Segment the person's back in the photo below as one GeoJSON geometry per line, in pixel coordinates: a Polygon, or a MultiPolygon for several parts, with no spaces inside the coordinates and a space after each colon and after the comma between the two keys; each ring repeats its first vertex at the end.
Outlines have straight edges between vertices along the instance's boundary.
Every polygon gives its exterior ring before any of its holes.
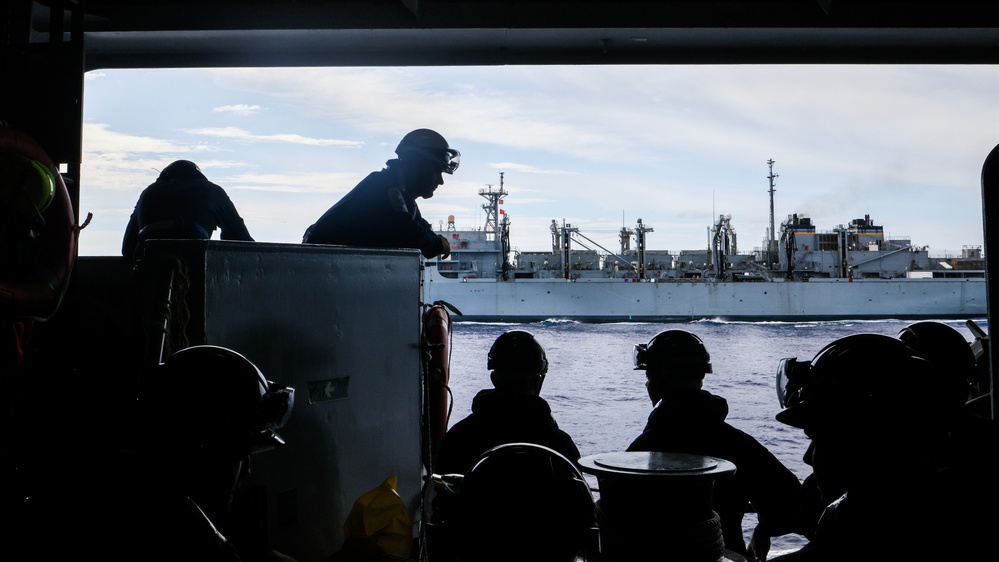
{"type": "MultiPolygon", "coordinates": [[[[559,428],[546,401],[539,396],[548,368],[548,361],[543,348],[529,332],[514,330],[503,334],[495,341],[488,355],[487,368],[492,370],[490,378],[496,388],[480,391],[473,401],[471,414],[451,427],[442,438],[434,470],[437,475],[466,475],[488,451],[500,445],[516,443],[539,445],[551,449],[573,464],[581,458],[578,449],[570,436],[559,428]]],[[[455,526],[461,524],[462,515],[456,498],[447,488],[439,490],[433,502],[434,535],[429,541],[432,560],[451,561],[457,556],[456,546],[460,540],[454,535],[455,526]]]]}
{"type": "Polygon", "coordinates": [[[194,163],[186,160],[179,160],[165,167],[155,182],[146,188],[140,195],[126,229],[122,245],[122,255],[136,259],[144,241],[151,239],[210,239],[215,229],[221,228],[220,238],[224,240],[253,241],[241,217],[223,188],[209,181],[194,163]]]}
{"type": "Polygon", "coordinates": [[[408,197],[399,189],[405,181],[404,175],[399,166],[390,161],[385,169],[371,173],[320,217],[307,231],[303,238],[303,243],[375,247],[412,247],[419,248],[424,244],[436,241],[436,235],[426,235],[422,226],[423,219],[414,197],[408,197]]]}
{"type": "Polygon", "coordinates": [[[748,503],[762,515],[760,521],[771,526],[767,531],[773,536],[789,532],[789,524],[794,518],[792,508],[796,503],[800,486],[799,481],[772,453],[750,435],[724,422],[728,409],[726,401],[705,391],[675,392],[664,398],[650,416],[645,431],[628,446],[628,451],[678,452],[716,457],[731,461],[738,467],[734,475],[716,482],[712,506],[720,518],[727,548],[746,555],[742,524],[748,503]]]}
{"type": "Polygon", "coordinates": [[[726,459],[738,467],[734,475],[716,482],[712,506],[720,519],[726,548],[739,554],[747,555],[742,523],[749,503],[758,514],[759,523],[753,534],[763,549],[768,550],[769,538],[792,532],[796,516],[800,484],[796,476],[767,449],[753,437],[727,423],[728,406],[726,400],[701,389],[704,374],[711,372],[710,357],[699,338],[683,330],[669,330],[659,334],[647,344],[641,344],[636,355],[636,370],[646,370],[648,395],[655,406],[642,433],[628,447],[627,451],[673,452],[702,455],[726,459]]]}
{"type": "Polygon", "coordinates": [[[519,442],[532,443],[549,447],[574,462],[581,456],[571,437],[559,428],[546,401],[539,394],[549,365],[543,349],[529,332],[511,331],[500,336],[490,350],[486,367],[492,370],[491,378],[495,388],[480,391],[473,400],[471,414],[451,427],[442,438],[435,472],[443,474],[452,473],[462,474],[473,465],[484,452],[498,445],[519,442]]]}
{"type": "Polygon", "coordinates": [[[464,473],[487,449],[507,443],[533,443],[551,448],[573,461],[577,461],[581,455],[571,437],[559,428],[546,401],[541,398],[500,389],[488,389],[479,392],[473,400],[472,414],[451,427],[442,440],[436,471],[440,473],[464,473]]]}
{"type": "Polygon", "coordinates": [[[455,545],[457,562],[573,562],[581,551],[595,550],[594,501],[588,485],[576,465],[552,449],[534,444],[510,443],[489,449],[461,479],[455,545]]]}

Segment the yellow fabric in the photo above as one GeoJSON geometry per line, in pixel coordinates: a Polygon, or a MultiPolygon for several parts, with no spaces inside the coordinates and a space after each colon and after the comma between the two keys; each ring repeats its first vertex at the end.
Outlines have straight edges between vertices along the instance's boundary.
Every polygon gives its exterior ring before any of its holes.
{"type": "Polygon", "coordinates": [[[399,557],[409,557],[412,547],[412,521],[404,502],[397,492],[398,477],[394,475],[387,478],[382,484],[359,497],[356,501],[344,524],[345,539],[371,538],[388,554],[399,557]]]}

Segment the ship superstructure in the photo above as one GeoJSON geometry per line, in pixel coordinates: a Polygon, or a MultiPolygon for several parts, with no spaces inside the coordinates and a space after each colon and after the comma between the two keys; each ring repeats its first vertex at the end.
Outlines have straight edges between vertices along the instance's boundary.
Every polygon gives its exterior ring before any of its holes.
{"type": "MultiPolygon", "coordinates": [[[[501,172],[499,189],[481,189],[487,221],[479,230],[456,230],[453,215],[442,233],[452,241],[451,259],[426,261],[425,301],[443,300],[454,304],[467,317],[483,320],[532,320],[556,317],[596,321],[631,320],[664,320],[720,317],[761,319],[898,318],[968,318],[985,316],[984,258],[980,246],[966,246],[959,257],[931,258],[928,247],[915,245],[909,237],[891,237],[868,215],[820,232],[807,215],[792,213],[777,227],[770,227],[760,247],[741,253],[731,214],[717,215],[705,248],[675,251],[648,249],[648,241],[655,228],[639,219],[633,228],[621,227],[617,252],[605,248],[570,223],[551,220],[551,248],[539,251],[510,251],[510,218],[500,207],[507,194],[501,172]],[[734,288],[760,282],[758,289],[734,288]]],[[[769,160],[771,208],[776,176],[769,160]]]]}

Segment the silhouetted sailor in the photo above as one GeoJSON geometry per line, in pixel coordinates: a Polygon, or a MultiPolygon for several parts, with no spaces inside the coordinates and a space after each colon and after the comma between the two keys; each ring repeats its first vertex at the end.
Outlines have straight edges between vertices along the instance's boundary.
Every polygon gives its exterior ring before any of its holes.
{"type": "Polygon", "coordinates": [[[649,343],[636,345],[635,370],[645,370],[648,395],[654,405],[643,433],[628,446],[628,451],[647,451],[684,453],[717,457],[734,463],[737,469],[734,476],[716,481],[712,508],[718,514],[726,549],[745,556],[747,552],[741,524],[750,503],[758,515],[758,524],[752,535],[752,546],[757,556],[764,558],[769,550],[771,537],[792,533],[796,517],[800,484],[796,476],[765,447],[750,435],[726,423],[728,408],[726,400],[702,389],[704,374],[712,372],[709,354],[700,338],[684,330],[667,330],[656,335],[649,343]]]}
{"type": "Polygon", "coordinates": [[[122,244],[122,255],[137,260],[141,257],[142,243],[150,239],[210,239],[216,228],[221,228],[220,235],[221,240],[253,241],[241,217],[223,188],[209,181],[194,162],[179,159],[165,167],[155,182],[146,188],[140,195],[127,225],[122,244]]]}
{"type": "Polygon", "coordinates": [[[575,463],[581,455],[571,437],[559,428],[551,413],[550,405],[539,395],[548,370],[548,362],[544,349],[528,331],[512,330],[499,336],[489,351],[487,365],[494,388],[482,390],[474,397],[470,415],[453,425],[442,439],[435,473],[464,473],[477,461],[481,454],[495,446],[508,443],[526,442],[546,446],[558,452],[575,463]]]}
{"type": "Polygon", "coordinates": [[[168,561],[187,560],[239,562],[291,559],[276,552],[253,552],[231,542],[231,501],[241,478],[250,472],[250,455],[284,445],[284,441],[275,431],[289,418],[294,402],[293,390],[267,380],[258,368],[242,355],[226,348],[205,345],[186,348],[171,355],[141,379],[136,420],[142,435],[136,447],[108,453],[96,448],[93,458],[74,460],[87,463],[89,478],[75,482],[76,471],[65,479],[73,486],[57,481],[51,488],[65,491],[51,498],[46,489],[37,512],[37,536],[28,544],[30,559],[69,559],[58,554],[88,555],[106,561],[168,561]],[[57,540],[43,540],[50,535],[57,540]]]}
{"type": "MultiPolygon", "coordinates": [[[[488,354],[487,365],[494,388],[481,390],[473,400],[471,414],[451,427],[445,434],[440,445],[435,472],[442,475],[468,473],[486,452],[497,446],[515,443],[540,445],[554,451],[572,463],[579,461],[580,454],[571,437],[559,428],[546,401],[539,396],[549,365],[544,349],[531,333],[514,329],[501,335],[495,341],[488,354]]],[[[454,550],[460,541],[453,533],[455,528],[460,527],[461,510],[455,497],[446,490],[441,490],[434,503],[435,517],[439,531],[429,539],[432,560],[454,560],[458,553],[454,550]]]]}
{"type": "MultiPolygon", "coordinates": [[[[461,479],[458,497],[458,514],[453,535],[457,562],[575,562],[580,554],[596,553],[596,536],[594,514],[594,501],[588,485],[575,463],[549,448],[529,443],[503,444],[487,451],[461,479]]],[[[431,562],[441,559],[430,557],[431,562]]]]}
{"type": "Polygon", "coordinates": [[[953,436],[947,420],[954,407],[953,393],[941,392],[940,378],[933,365],[900,340],[882,334],[855,334],[832,342],[819,351],[810,362],[778,370],[778,399],[785,409],[776,415],[779,422],[803,429],[811,441],[803,460],[813,468],[814,479],[824,508],[813,537],[801,550],[772,559],[779,562],[922,560],[983,560],[993,557],[996,486],[990,458],[995,438],[974,445],[953,436]]]}
{"type": "Polygon", "coordinates": [[[426,258],[450,256],[450,243],[446,237],[436,234],[429,223],[423,219],[416,202],[417,198],[430,199],[437,188],[444,183],[443,174],[451,174],[458,168],[460,156],[458,151],[450,147],[444,137],[431,129],[417,129],[405,135],[396,149],[397,159],[388,160],[384,169],[370,174],[320,217],[304,234],[303,242],[311,244],[330,244],[365,247],[419,249],[426,258]]]}

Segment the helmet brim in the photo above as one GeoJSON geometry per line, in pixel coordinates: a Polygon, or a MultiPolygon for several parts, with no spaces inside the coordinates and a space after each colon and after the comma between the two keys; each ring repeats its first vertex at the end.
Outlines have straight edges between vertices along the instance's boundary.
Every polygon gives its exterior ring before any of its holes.
{"type": "Polygon", "coordinates": [[[787,408],[777,413],[775,417],[777,421],[786,425],[803,429],[807,429],[815,426],[818,420],[815,409],[806,404],[799,404],[787,408]]]}

